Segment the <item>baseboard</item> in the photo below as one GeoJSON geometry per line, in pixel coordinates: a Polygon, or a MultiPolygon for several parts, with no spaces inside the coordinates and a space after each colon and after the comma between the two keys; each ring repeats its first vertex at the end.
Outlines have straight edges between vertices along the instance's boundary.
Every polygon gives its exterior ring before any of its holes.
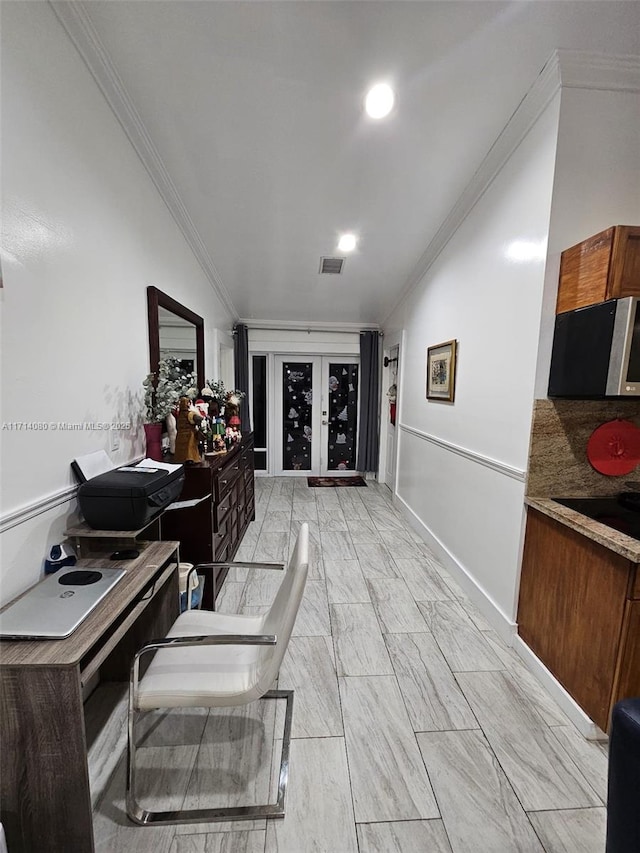
{"type": "Polygon", "coordinates": [[[594,723],[517,633],[513,637],[512,647],[529,670],[537,679],[584,737],[589,740],[608,740],[607,735],[594,723]]]}
{"type": "Polygon", "coordinates": [[[517,633],[517,624],[511,621],[492,600],[483,589],[412,509],[399,495],[393,494],[392,502],[410,525],[420,536],[482,614],[501,637],[516,653],[530,672],[541,684],[583,736],[589,740],[607,740],[607,735],[592,721],[517,633]]]}
{"type": "Polygon", "coordinates": [[[465,568],[453,555],[406,502],[396,492],[392,499],[393,503],[405,518],[409,524],[419,535],[477,608],[505,642],[510,645],[516,632],[516,624],[511,621],[465,568]]]}

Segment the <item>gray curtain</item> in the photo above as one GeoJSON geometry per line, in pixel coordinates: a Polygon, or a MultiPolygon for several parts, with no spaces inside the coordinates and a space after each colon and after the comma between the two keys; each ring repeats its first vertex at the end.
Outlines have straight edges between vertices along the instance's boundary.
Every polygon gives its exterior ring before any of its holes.
{"type": "Polygon", "coordinates": [[[248,400],[249,388],[249,365],[248,342],[248,327],[244,324],[237,324],[234,329],[234,375],[235,389],[245,392],[246,396],[242,399],[239,413],[243,432],[251,430],[249,414],[249,404],[248,400]]]}
{"type": "Polygon", "coordinates": [[[379,335],[377,331],[366,331],[360,333],[360,367],[361,371],[360,388],[360,420],[358,434],[358,445],[357,470],[361,472],[370,472],[377,473],[378,469],[379,447],[380,397],[379,342],[379,335]]]}

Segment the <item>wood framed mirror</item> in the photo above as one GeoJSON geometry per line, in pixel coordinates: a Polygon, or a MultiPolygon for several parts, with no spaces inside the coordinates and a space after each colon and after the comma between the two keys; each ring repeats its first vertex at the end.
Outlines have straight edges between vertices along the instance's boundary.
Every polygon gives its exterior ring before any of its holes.
{"type": "Polygon", "coordinates": [[[160,358],[177,357],[186,371],[196,373],[198,390],[202,388],[205,382],[204,355],[204,319],[155,287],[150,285],[147,290],[149,339],[150,371],[157,374],[160,358]]]}

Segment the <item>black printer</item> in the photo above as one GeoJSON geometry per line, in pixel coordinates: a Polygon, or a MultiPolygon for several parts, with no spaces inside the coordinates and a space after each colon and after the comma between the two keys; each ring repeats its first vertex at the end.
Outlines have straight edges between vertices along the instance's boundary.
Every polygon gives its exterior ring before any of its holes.
{"type": "Polygon", "coordinates": [[[179,497],[184,483],[184,468],[181,464],[176,470],[168,471],[164,469],[138,466],[118,468],[98,475],[81,484],[78,489],[79,506],[87,524],[94,529],[105,530],[139,530],[149,523],[167,506],[179,497]]]}

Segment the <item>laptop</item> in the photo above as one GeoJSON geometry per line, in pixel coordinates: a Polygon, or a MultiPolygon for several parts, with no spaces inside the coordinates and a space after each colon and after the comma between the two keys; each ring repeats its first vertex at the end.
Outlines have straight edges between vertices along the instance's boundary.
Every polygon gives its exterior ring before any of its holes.
{"type": "Polygon", "coordinates": [[[0,613],[0,639],[62,639],[70,636],[73,632],[124,575],[126,570],[122,568],[79,569],[75,567],[68,567],[53,574],[27,591],[24,595],[0,613]]]}

